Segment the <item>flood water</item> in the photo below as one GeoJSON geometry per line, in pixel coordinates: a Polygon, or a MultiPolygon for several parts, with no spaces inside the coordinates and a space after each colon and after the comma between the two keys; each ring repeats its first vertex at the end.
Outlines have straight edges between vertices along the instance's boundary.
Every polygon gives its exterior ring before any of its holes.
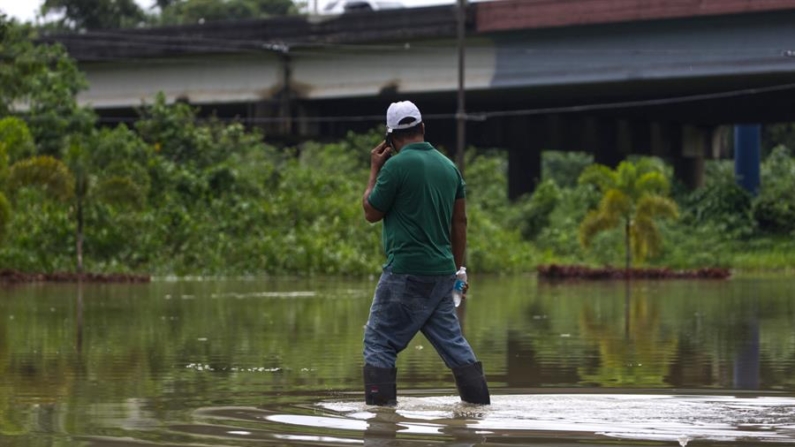
{"type": "Polygon", "coordinates": [[[605,282],[549,284],[531,276],[471,277],[470,298],[462,309],[461,326],[483,364],[493,395],[493,405],[483,408],[459,403],[451,373],[420,334],[400,356],[398,366],[398,405],[395,409],[364,406],[361,378],[362,333],[376,279],[159,280],[146,285],[26,285],[0,289],[0,446],[156,446],[355,445],[381,446],[470,445],[747,445],[795,443],[795,277],[740,277],[725,281],[605,282]]]}

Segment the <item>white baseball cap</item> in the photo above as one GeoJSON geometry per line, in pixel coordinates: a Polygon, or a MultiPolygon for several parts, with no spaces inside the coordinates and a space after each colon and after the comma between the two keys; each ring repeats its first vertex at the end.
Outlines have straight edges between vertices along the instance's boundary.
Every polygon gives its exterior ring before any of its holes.
{"type": "Polygon", "coordinates": [[[388,107],[386,118],[386,124],[389,131],[413,127],[422,122],[422,117],[420,112],[416,105],[410,101],[394,102],[388,107]],[[406,118],[412,118],[415,120],[402,124],[399,123],[406,118]]]}

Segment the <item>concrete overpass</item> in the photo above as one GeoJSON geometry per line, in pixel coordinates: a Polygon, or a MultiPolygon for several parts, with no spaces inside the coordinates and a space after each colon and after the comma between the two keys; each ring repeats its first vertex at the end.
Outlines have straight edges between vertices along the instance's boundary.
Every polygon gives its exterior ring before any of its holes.
{"type": "MultiPolygon", "coordinates": [[[[540,154],[543,149],[591,151],[598,162],[614,165],[628,154],[651,154],[671,159],[678,177],[693,188],[701,183],[704,158],[715,157],[726,143],[725,125],[795,120],[795,0],[507,0],[471,4],[467,16],[466,107],[472,118],[467,127],[469,144],[509,149],[509,188],[512,197],[531,190],[540,175],[540,154]]],[[[383,122],[384,107],[397,98],[412,98],[425,112],[430,141],[454,149],[457,75],[453,5],[390,11],[354,13],[332,18],[289,18],[52,36],[44,39],[62,42],[87,74],[90,86],[79,101],[92,104],[109,121],[134,118],[133,109],[162,90],[170,100],[183,99],[225,117],[235,117],[266,128],[271,135],[292,138],[333,138],[351,129],[363,131],[383,122]]]]}

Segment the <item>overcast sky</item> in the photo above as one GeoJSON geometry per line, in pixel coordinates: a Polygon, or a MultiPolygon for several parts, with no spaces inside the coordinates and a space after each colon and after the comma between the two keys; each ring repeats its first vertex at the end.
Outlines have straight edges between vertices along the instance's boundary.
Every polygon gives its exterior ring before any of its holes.
{"type": "MultiPolygon", "coordinates": [[[[23,21],[31,21],[35,16],[35,14],[44,0],[0,0],[0,10],[11,16],[23,21]]],[[[433,5],[442,4],[452,4],[456,0],[400,0],[404,5],[409,6],[433,5]]],[[[155,0],[134,0],[145,9],[150,8],[155,2],[155,0]]],[[[318,0],[320,9],[331,0],[318,0]]],[[[310,6],[314,5],[314,0],[309,0],[310,6]]]]}

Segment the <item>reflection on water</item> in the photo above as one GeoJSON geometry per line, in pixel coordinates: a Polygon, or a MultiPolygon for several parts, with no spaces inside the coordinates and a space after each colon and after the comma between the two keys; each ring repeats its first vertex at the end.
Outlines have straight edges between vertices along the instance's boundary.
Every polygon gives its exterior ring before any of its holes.
{"type": "Polygon", "coordinates": [[[633,445],[662,441],[663,445],[717,443],[795,442],[795,303],[791,297],[795,279],[647,282],[549,284],[530,277],[473,278],[472,298],[460,310],[465,333],[484,364],[495,404],[486,409],[459,404],[451,375],[426,340],[419,335],[399,358],[397,409],[369,408],[361,403],[361,340],[374,282],[327,279],[299,280],[155,282],[147,285],[33,285],[0,290],[0,446],[109,445],[248,445],[264,443],[306,445],[551,444],[614,443],[633,445]]]}

